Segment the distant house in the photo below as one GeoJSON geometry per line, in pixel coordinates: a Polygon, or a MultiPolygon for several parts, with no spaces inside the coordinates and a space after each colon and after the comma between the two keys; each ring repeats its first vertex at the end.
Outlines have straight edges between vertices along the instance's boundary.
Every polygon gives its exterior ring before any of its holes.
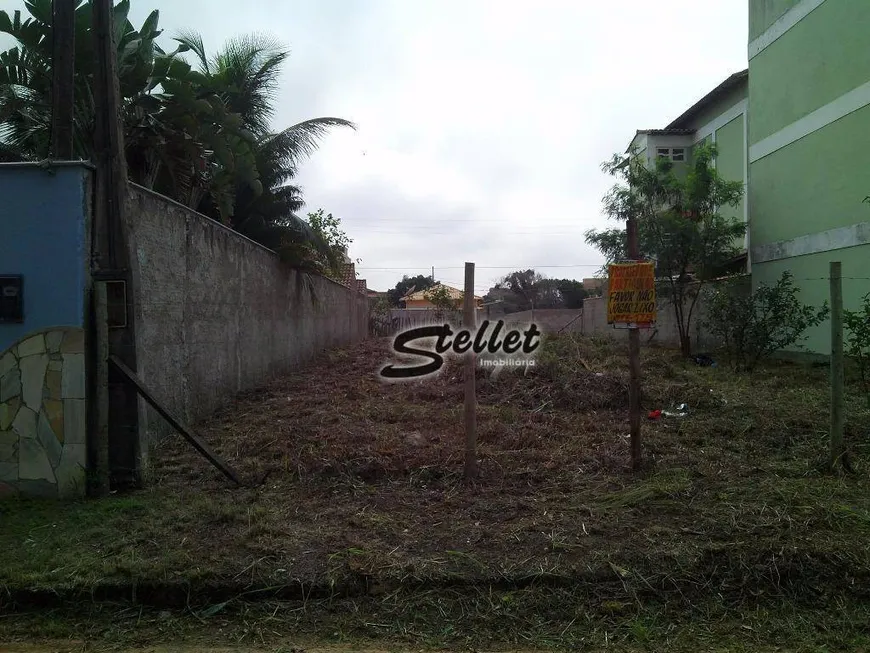
{"type": "Polygon", "coordinates": [[[592,295],[601,293],[608,279],[595,277],[596,278],[584,278],[582,281],[583,288],[592,295]]]}
{"type": "Polygon", "coordinates": [[[367,289],[366,292],[368,298],[372,300],[383,299],[388,299],[388,293],[384,291],[378,291],[371,289],[367,289]]]}
{"type": "MultiPolygon", "coordinates": [[[[426,296],[438,286],[442,286],[447,289],[452,300],[454,300],[457,310],[462,310],[464,298],[464,291],[442,284],[437,284],[431,288],[424,290],[413,292],[400,299],[406,309],[433,309],[437,308],[426,296]]],[[[477,308],[480,308],[483,298],[475,295],[475,301],[477,308]]]]}

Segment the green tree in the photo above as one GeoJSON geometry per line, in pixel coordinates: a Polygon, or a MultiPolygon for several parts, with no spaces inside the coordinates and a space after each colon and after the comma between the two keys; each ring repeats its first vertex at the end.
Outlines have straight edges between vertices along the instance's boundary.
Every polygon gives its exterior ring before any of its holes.
{"type": "MultiPolygon", "coordinates": [[[[745,232],[745,224],[739,219],[722,215],[721,209],[738,205],[743,193],[743,183],[723,180],[712,165],[716,155],[715,145],[702,145],[693,150],[693,159],[685,175],[677,174],[671,161],[661,158],[651,167],[645,166],[633,153],[627,158],[618,154],[602,166],[603,170],[619,180],[603,199],[604,212],[609,218],[622,221],[634,216],[638,226],[638,239],[641,258],[653,259],[661,288],[660,293],[670,300],[678,326],[682,354],[691,355],[690,329],[697,301],[704,283],[724,273],[729,262],[739,253],[738,240],[745,232]]],[[[610,262],[627,259],[625,228],[587,231],[585,240],[599,249],[610,262]]]]}
{"type": "Polygon", "coordinates": [[[386,336],[390,334],[391,326],[391,319],[390,306],[388,300],[383,297],[378,297],[369,303],[370,310],[369,317],[369,330],[371,335],[378,336],[386,336]]]}
{"type": "Polygon", "coordinates": [[[434,305],[438,319],[445,319],[451,314],[455,315],[462,305],[453,298],[448,288],[441,283],[437,283],[425,290],[424,297],[434,305]]]}
{"type": "Polygon", "coordinates": [[[537,309],[570,308],[582,307],[582,299],[586,296],[580,281],[565,279],[550,279],[532,269],[514,271],[501,279],[486,293],[485,302],[500,300],[506,313],[537,309]]]}
{"type": "Polygon", "coordinates": [[[544,276],[531,269],[512,272],[508,274],[497,284],[509,290],[515,298],[515,303],[521,308],[518,310],[533,310],[539,306],[546,295],[552,291],[545,282],[544,276]]]}
{"type": "Polygon", "coordinates": [[[864,393],[869,407],[870,407],[870,292],[863,297],[861,309],[857,311],[844,309],[844,323],[846,334],[846,354],[857,364],[862,389],[864,393]]]}
{"type": "MultiPolygon", "coordinates": [[[[253,154],[261,183],[258,187],[237,176],[232,203],[234,210],[229,220],[232,226],[246,235],[261,234],[269,242],[263,243],[275,249],[283,249],[286,256],[290,251],[301,252],[307,248],[292,248],[299,238],[312,236],[296,213],[303,205],[300,188],[290,183],[295,176],[298,165],[316,151],[321,140],[334,127],[356,128],[352,122],[340,118],[328,117],[308,119],[277,132],[271,132],[271,123],[275,110],[275,99],[281,67],[290,54],[277,42],[264,36],[248,35],[232,39],[212,56],[208,55],[202,38],[196,31],[184,31],[175,38],[184,49],[194,54],[201,86],[221,98],[228,108],[240,118],[242,128],[252,135],[253,154]]],[[[208,214],[224,214],[221,208],[227,204],[223,196],[205,197],[200,210],[208,214]]],[[[310,248],[325,253],[317,242],[309,241],[310,248]]]]}
{"type": "Polygon", "coordinates": [[[559,293],[561,301],[559,308],[574,309],[579,309],[583,307],[583,301],[588,295],[588,293],[580,281],[572,279],[552,280],[559,293]]]}
{"type": "Polygon", "coordinates": [[[308,214],[308,222],[315,235],[315,244],[311,246],[316,250],[311,253],[311,258],[319,264],[324,273],[334,276],[339,276],[347,255],[349,246],[352,241],[341,227],[341,219],[326,213],[322,208],[308,214]]]}

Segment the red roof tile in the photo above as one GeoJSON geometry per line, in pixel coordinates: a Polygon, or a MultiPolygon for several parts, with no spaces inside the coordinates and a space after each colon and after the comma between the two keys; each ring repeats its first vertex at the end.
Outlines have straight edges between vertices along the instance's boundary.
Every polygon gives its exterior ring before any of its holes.
{"type": "Polygon", "coordinates": [[[341,266],[337,281],[346,287],[356,289],[356,280],[355,265],[352,263],[346,263],[341,266]]]}

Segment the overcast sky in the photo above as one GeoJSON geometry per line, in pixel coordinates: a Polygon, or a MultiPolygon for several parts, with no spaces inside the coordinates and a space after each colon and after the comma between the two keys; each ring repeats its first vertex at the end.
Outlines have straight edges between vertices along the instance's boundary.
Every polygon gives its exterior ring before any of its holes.
{"type": "MultiPolygon", "coordinates": [[[[595,273],[603,259],[583,241],[584,230],[607,225],[599,206],[612,180],[600,172],[600,163],[627,146],[636,129],[663,127],[725,78],[747,66],[747,0],[560,0],[132,0],[131,20],[137,27],[152,9],[159,8],[165,48],[173,47],[168,37],[181,28],[196,28],[212,51],[232,35],[257,31],[276,37],[292,51],[283,75],[274,127],[280,128],[314,116],[338,116],[358,123],[358,131],[335,131],[299,173],[308,211],[321,207],[339,217],[353,241],[350,252],[371,289],[387,290],[404,274],[435,273],[438,280],[461,287],[465,260],[477,263],[476,289],[481,294],[508,271],[532,266],[548,276],[582,279],[595,273]]],[[[1,0],[6,9],[24,3],[1,0]]]]}

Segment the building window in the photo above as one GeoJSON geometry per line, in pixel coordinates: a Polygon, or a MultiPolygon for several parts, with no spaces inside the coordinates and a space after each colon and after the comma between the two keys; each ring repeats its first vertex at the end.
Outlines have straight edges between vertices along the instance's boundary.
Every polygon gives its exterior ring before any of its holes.
{"type": "Polygon", "coordinates": [[[675,162],[682,162],[686,160],[685,155],[685,148],[656,148],[657,157],[662,157],[675,162]]]}

